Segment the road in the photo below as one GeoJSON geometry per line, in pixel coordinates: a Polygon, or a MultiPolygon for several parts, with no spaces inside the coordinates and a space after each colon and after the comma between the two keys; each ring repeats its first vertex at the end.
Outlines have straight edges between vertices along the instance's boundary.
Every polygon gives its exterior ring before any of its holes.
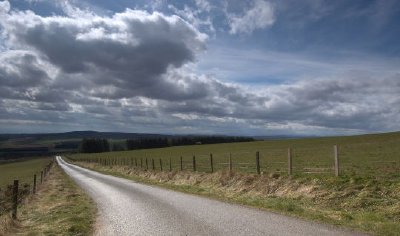
{"type": "Polygon", "coordinates": [[[99,218],[96,227],[95,235],[219,235],[308,235],[357,235],[355,233],[320,224],[305,221],[269,212],[192,195],[134,182],[126,179],[106,175],[67,163],[60,157],[56,158],[62,168],[78,185],[82,187],[97,204],[99,211],[99,218]]]}

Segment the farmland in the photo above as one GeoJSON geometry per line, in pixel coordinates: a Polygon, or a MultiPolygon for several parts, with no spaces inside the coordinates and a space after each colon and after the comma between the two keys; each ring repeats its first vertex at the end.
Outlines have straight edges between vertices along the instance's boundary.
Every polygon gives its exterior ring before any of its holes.
{"type": "Polygon", "coordinates": [[[232,166],[235,171],[255,172],[255,161],[256,151],[260,152],[261,171],[268,173],[287,173],[288,147],[292,149],[293,167],[293,173],[299,175],[307,172],[323,174],[332,174],[334,162],[333,153],[333,145],[338,145],[339,149],[340,165],[341,174],[348,175],[367,176],[371,175],[378,176],[384,176],[397,175],[400,168],[400,132],[394,133],[378,134],[342,137],[333,137],[281,140],[260,141],[252,142],[228,144],[201,145],[168,147],[170,148],[147,149],[120,152],[89,154],[80,154],[72,155],[73,160],[107,158],[133,165],[135,160],[139,164],[141,159],[143,167],[147,157],[149,166],[152,164],[150,160],[154,159],[155,168],[160,170],[160,158],[166,170],[171,159],[173,169],[180,169],[180,156],[183,160],[183,169],[192,170],[193,156],[195,156],[197,170],[201,172],[210,172],[210,154],[213,154],[214,170],[227,169],[230,154],[232,161],[232,166]]]}
{"type": "Polygon", "coordinates": [[[9,184],[12,184],[13,179],[18,179],[21,184],[27,183],[31,185],[33,181],[33,175],[39,173],[40,176],[40,171],[52,160],[49,158],[39,158],[41,159],[36,159],[24,161],[8,163],[0,165],[0,189],[2,189],[9,184]]]}
{"type": "Polygon", "coordinates": [[[69,157],[74,163],[105,173],[123,177],[180,191],[198,194],[227,201],[270,210],[311,220],[354,228],[362,231],[379,235],[397,235],[400,230],[398,223],[400,219],[400,132],[392,133],[354,136],[262,141],[230,144],[184,146],[108,153],[86,154],[77,154],[69,157]],[[339,146],[340,172],[339,177],[334,176],[334,144],[339,146]],[[289,146],[293,153],[293,176],[287,176],[289,146]],[[255,160],[257,150],[260,152],[261,175],[256,174],[255,160]],[[214,173],[210,174],[210,153],[213,153],[214,173]],[[229,155],[231,155],[233,171],[229,172],[229,155]],[[193,172],[193,155],[196,156],[196,172],[193,172]],[[180,156],[182,156],[184,171],[180,171],[180,156]],[[172,172],[169,171],[169,160],[172,160],[172,172]],[[160,158],[163,164],[163,171],[160,171],[160,158]]]}

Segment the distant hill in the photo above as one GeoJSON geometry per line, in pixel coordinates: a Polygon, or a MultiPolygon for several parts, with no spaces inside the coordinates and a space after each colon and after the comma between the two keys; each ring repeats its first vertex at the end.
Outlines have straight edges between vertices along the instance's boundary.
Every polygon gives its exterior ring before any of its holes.
{"type": "Polygon", "coordinates": [[[11,139],[27,139],[27,138],[31,139],[42,140],[57,140],[72,139],[95,138],[118,139],[129,139],[149,137],[166,137],[170,135],[154,134],[132,133],[110,132],[85,131],[71,131],[73,132],[57,133],[48,133],[26,134],[0,134],[0,140],[3,141],[11,139]]]}
{"type": "Polygon", "coordinates": [[[252,137],[256,140],[282,140],[291,139],[308,138],[315,138],[319,136],[315,136],[297,135],[271,135],[269,136],[254,136],[252,137]]]}
{"type": "MultiPolygon", "coordinates": [[[[125,147],[126,140],[133,140],[167,138],[197,137],[202,136],[214,136],[212,135],[173,135],[159,134],[137,133],[109,132],[85,131],[71,131],[73,132],[57,133],[48,133],[26,134],[0,134],[0,159],[9,159],[33,156],[46,156],[64,152],[75,152],[77,151],[82,139],[87,138],[93,138],[108,139],[113,146],[125,147]]],[[[217,136],[225,136],[223,135],[214,135],[217,136]]]]}

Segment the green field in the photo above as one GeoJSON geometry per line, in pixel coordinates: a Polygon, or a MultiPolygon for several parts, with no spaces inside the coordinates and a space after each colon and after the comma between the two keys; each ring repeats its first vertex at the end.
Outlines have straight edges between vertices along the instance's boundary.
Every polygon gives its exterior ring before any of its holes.
{"type": "Polygon", "coordinates": [[[164,170],[169,168],[169,160],[171,159],[173,169],[180,169],[180,156],[182,156],[184,169],[190,170],[192,166],[192,155],[196,156],[197,171],[210,172],[210,153],[213,153],[214,165],[214,170],[228,168],[229,155],[232,155],[233,170],[255,173],[255,161],[256,151],[260,152],[261,171],[268,173],[287,173],[288,148],[292,148],[293,164],[293,174],[313,173],[333,175],[334,158],[333,145],[338,145],[339,153],[341,174],[350,175],[364,175],[385,176],[399,173],[400,167],[400,132],[393,133],[340,137],[333,137],[298,139],[262,141],[239,143],[204,145],[182,146],[164,148],[93,154],[78,154],[71,156],[74,160],[93,159],[91,160],[108,158],[127,164],[135,164],[134,158],[139,166],[141,158],[145,167],[145,159],[148,159],[149,168],[153,168],[151,159],[153,159],[157,170],[161,167],[158,159],[162,159],[164,170]]]}
{"type": "Polygon", "coordinates": [[[348,227],[377,235],[400,235],[400,154],[400,132],[393,133],[340,137],[330,137],[223,144],[184,146],[154,149],[92,154],[78,154],[70,156],[71,160],[82,166],[96,170],[100,172],[173,189],[274,211],[311,220],[348,227]],[[210,172],[209,159],[210,152],[214,155],[214,170],[228,169],[228,158],[231,153],[234,172],[223,171],[208,175],[201,172],[210,172]],[[334,176],[334,145],[338,145],[341,172],[339,177],[334,176]],[[293,177],[287,175],[287,153],[289,146],[293,152],[293,177]],[[258,150],[260,154],[262,175],[255,175],[255,157],[258,150]],[[180,170],[180,156],[183,156],[185,172],[174,171],[169,173],[169,161],[171,157],[173,170],[180,170]],[[142,159],[144,168],[146,157],[150,171],[142,171],[142,167],[135,168],[135,159],[139,166],[142,159]],[[192,172],[192,155],[196,156],[197,172],[192,172]],[[163,163],[163,172],[160,172],[160,158],[163,163]],[[151,171],[153,158],[156,171],[151,171]],[[104,161],[112,162],[112,165],[104,165],[104,161]]]}
{"type": "Polygon", "coordinates": [[[51,160],[50,158],[39,158],[41,159],[36,159],[24,161],[9,163],[0,165],[0,189],[4,189],[8,185],[13,183],[13,180],[18,179],[21,185],[27,183],[32,185],[33,181],[33,176],[35,173],[38,174],[38,180],[40,180],[40,173],[44,168],[51,160]]]}

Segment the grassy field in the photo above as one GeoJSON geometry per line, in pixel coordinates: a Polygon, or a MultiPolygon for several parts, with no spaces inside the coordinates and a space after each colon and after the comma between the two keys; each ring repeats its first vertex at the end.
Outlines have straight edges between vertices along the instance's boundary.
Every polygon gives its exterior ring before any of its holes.
{"type": "Polygon", "coordinates": [[[134,157],[139,164],[141,159],[144,166],[146,157],[151,169],[151,159],[155,160],[156,169],[160,168],[159,159],[162,159],[164,167],[169,168],[169,160],[171,159],[173,169],[178,169],[180,165],[180,156],[182,156],[184,169],[192,169],[192,156],[196,155],[197,170],[206,172],[210,171],[209,155],[213,154],[215,170],[228,168],[228,157],[232,156],[234,171],[255,172],[255,152],[260,151],[261,170],[267,173],[287,173],[287,156],[288,148],[292,148],[293,162],[293,173],[298,174],[306,172],[319,172],[332,175],[334,163],[333,145],[338,145],[339,150],[341,173],[347,175],[381,175],[386,176],[399,173],[400,167],[400,132],[395,133],[378,134],[343,137],[335,137],[300,139],[268,141],[206,145],[182,146],[154,149],[94,154],[82,154],[72,155],[73,159],[102,158],[110,158],[118,160],[126,159],[126,163],[134,163],[134,157]]]}
{"type": "Polygon", "coordinates": [[[145,150],[92,154],[79,154],[71,156],[70,159],[81,165],[106,173],[178,190],[274,211],[311,220],[348,227],[378,235],[400,235],[400,174],[400,132],[394,133],[366,135],[347,137],[336,137],[267,141],[227,144],[185,146],[145,150]],[[339,145],[341,176],[334,177],[333,167],[334,163],[333,152],[333,145],[339,145]],[[139,164],[142,157],[143,165],[146,157],[151,170],[151,159],[155,159],[156,171],[145,171],[134,166],[134,158],[139,164]],[[287,176],[287,147],[293,148],[294,176],[287,176]],[[255,174],[255,152],[260,150],[262,175],[255,174]],[[209,175],[209,153],[214,155],[215,169],[219,172],[209,175]],[[104,159],[118,161],[118,165],[106,166],[92,162],[104,159]],[[227,172],[229,154],[233,159],[233,173],[227,172]],[[184,167],[187,171],[179,172],[179,156],[184,158],[184,167]],[[191,172],[193,155],[196,155],[197,172],[191,172]],[[164,162],[164,172],[159,171],[159,158],[164,162]],[[171,157],[174,171],[169,172],[169,161],[171,157]],[[323,173],[305,173],[319,171],[323,173]]]}
{"type": "Polygon", "coordinates": [[[40,178],[40,172],[51,160],[51,158],[39,158],[41,159],[36,159],[24,161],[9,163],[0,165],[0,189],[4,189],[7,185],[12,183],[14,179],[18,179],[21,185],[25,183],[32,185],[33,181],[33,176],[36,172],[40,178]]]}

